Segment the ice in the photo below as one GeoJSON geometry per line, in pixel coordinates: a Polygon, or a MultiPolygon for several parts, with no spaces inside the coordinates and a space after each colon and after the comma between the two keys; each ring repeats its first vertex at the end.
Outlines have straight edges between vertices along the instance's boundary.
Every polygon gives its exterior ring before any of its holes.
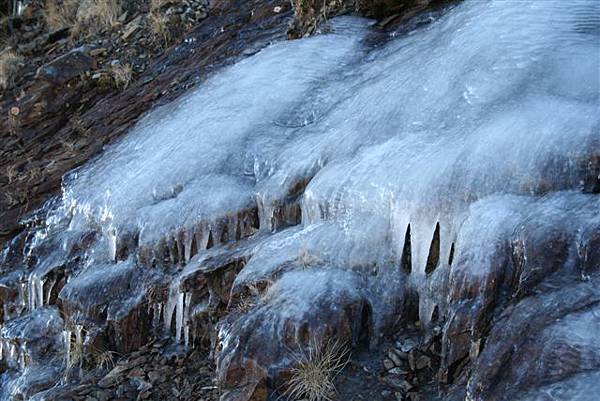
{"type": "MultiPolygon", "coordinates": [[[[300,41],[278,43],[212,77],[201,88],[177,102],[149,114],[129,135],[98,158],[66,179],[63,204],[56,213],[69,215],[71,230],[99,227],[104,236],[109,260],[117,260],[120,244],[133,237],[135,247],[166,250],[169,263],[185,263],[220,237],[234,236],[240,210],[258,208],[261,230],[280,229],[273,216],[298,181],[311,180],[300,201],[303,226],[340,219],[342,225],[358,225],[375,236],[391,234],[400,252],[406,228],[411,225],[413,273],[424,275],[434,232],[439,222],[440,260],[447,261],[462,215],[470,203],[496,193],[539,195],[549,191],[580,188],[586,159],[600,150],[598,107],[599,79],[598,74],[597,5],[586,1],[552,2],[542,7],[538,2],[470,2],[462,4],[428,27],[374,49],[364,46],[369,22],[352,17],[333,21],[332,33],[300,41]],[[228,218],[227,230],[219,224],[228,218]]],[[[161,259],[156,251],[147,261],[161,259]]]]}

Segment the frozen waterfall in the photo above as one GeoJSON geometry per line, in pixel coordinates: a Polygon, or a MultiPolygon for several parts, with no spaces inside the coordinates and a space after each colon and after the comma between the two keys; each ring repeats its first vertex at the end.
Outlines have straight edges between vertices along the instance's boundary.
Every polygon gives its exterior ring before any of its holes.
{"type": "MultiPolygon", "coordinates": [[[[567,244],[564,266],[576,268],[599,229],[600,198],[586,186],[599,173],[589,167],[600,151],[600,3],[592,1],[472,1],[461,2],[436,20],[405,35],[392,36],[373,44],[371,21],[352,16],[332,19],[326,32],[306,39],[276,43],[216,74],[180,100],[149,113],[129,134],[65,178],[62,198],[49,207],[45,226],[38,228],[29,250],[45,255],[27,273],[31,280],[4,316],[39,315],[59,289],[73,324],[82,325],[90,337],[101,322],[128,315],[157,282],[163,285],[148,309],[155,314],[153,330],[170,332],[177,343],[194,344],[193,317],[203,315],[216,301],[233,306],[237,300],[258,296],[259,303],[245,319],[219,326],[219,340],[225,352],[252,353],[253,342],[279,340],[286,321],[303,322],[319,307],[332,322],[348,300],[366,305],[372,322],[369,337],[376,338],[397,321],[409,287],[418,294],[420,321],[426,328],[438,313],[454,312],[453,297],[476,298],[472,282],[496,276],[496,258],[506,243],[525,254],[536,246],[535,239],[559,232],[567,244]],[[229,294],[198,293],[199,273],[213,272],[221,259],[236,266],[229,294]],[[63,267],[75,248],[84,252],[76,263],[63,267]],[[94,300],[106,298],[120,302],[100,310],[94,300]],[[236,334],[249,329],[246,345],[237,343],[236,334]]],[[[35,358],[10,348],[8,334],[0,349],[15,366],[18,352],[35,366],[35,358]]],[[[584,337],[590,348],[600,352],[600,340],[584,337]]],[[[523,279],[513,297],[527,291],[528,280],[523,279]]],[[[583,268],[577,275],[586,280],[591,272],[583,268]]],[[[60,330],[52,327],[54,335],[62,342],[60,330]]],[[[227,368],[228,359],[220,361],[219,368],[227,368]]],[[[586,326],[582,316],[575,327],[586,326]]]]}

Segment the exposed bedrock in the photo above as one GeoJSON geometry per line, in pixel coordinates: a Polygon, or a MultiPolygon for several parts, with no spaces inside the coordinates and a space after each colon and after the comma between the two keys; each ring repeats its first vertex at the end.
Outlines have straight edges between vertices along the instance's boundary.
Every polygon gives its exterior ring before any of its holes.
{"type": "MultiPolygon", "coordinates": [[[[449,275],[448,306],[443,334],[442,365],[439,378],[446,381],[452,381],[469,361],[476,361],[489,333],[497,329],[495,318],[507,305],[513,305],[524,299],[536,298],[547,291],[556,291],[557,287],[566,286],[573,282],[587,280],[590,274],[596,274],[600,261],[597,251],[588,251],[597,247],[600,224],[597,213],[599,205],[597,197],[571,193],[559,195],[553,195],[533,202],[518,198],[500,199],[480,202],[471,207],[471,214],[466,220],[456,243],[463,244],[468,235],[474,234],[473,228],[477,225],[477,234],[474,240],[465,250],[460,247],[449,275]],[[566,212],[565,207],[569,204],[578,204],[575,212],[566,212]],[[481,231],[482,221],[488,229],[481,231]],[[493,206],[485,212],[486,203],[493,206]]],[[[514,333],[520,333],[516,327],[514,333]]]]}
{"type": "Polygon", "coordinates": [[[600,295],[598,288],[598,274],[594,273],[591,279],[583,282],[574,278],[571,282],[562,280],[560,285],[536,296],[526,298],[502,312],[493,323],[483,351],[473,366],[468,386],[468,396],[473,400],[510,400],[515,398],[529,400],[539,399],[544,393],[552,393],[556,399],[582,400],[593,400],[597,395],[587,380],[596,375],[600,367],[600,341],[596,334],[599,327],[600,295]]]}

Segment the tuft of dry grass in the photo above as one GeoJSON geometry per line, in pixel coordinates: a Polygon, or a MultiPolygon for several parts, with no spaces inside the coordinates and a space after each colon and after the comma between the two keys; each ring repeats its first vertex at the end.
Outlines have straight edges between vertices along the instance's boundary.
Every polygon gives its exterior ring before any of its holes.
{"type": "Polygon", "coordinates": [[[291,0],[292,6],[294,10],[296,18],[314,17],[318,18],[327,19],[331,13],[343,5],[343,0],[291,0]]]}
{"type": "Polygon", "coordinates": [[[81,27],[80,31],[86,31],[89,33],[93,33],[98,32],[104,29],[109,30],[114,27],[123,11],[123,7],[120,0],[89,0],[82,3],[77,12],[77,22],[81,27]]]}
{"type": "Polygon", "coordinates": [[[159,46],[163,48],[168,47],[171,42],[173,38],[169,26],[169,17],[158,12],[153,12],[148,15],[148,21],[150,30],[152,34],[154,43],[159,46]]]}
{"type": "Polygon", "coordinates": [[[97,367],[102,369],[111,370],[115,365],[115,359],[121,355],[116,352],[108,350],[104,350],[102,351],[94,353],[94,361],[97,367]]]}
{"type": "Polygon", "coordinates": [[[114,81],[115,86],[119,89],[126,89],[132,81],[133,75],[133,70],[131,64],[116,64],[111,67],[111,75],[114,81]]]}
{"type": "Polygon", "coordinates": [[[9,184],[13,183],[15,180],[19,175],[19,174],[15,165],[8,165],[10,166],[6,167],[5,176],[7,177],[8,181],[9,184]]]}
{"type": "Polygon", "coordinates": [[[284,395],[290,400],[304,399],[308,401],[332,401],[336,392],[334,381],[337,375],[342,371],[349,361],[349,357],[350,349],[343,343],[338,341],[330,340],[319,344],[312,340],[307,352],[293,353],[292,357],[296,363],[295,367],[291,369],[291,377],[287,384],[287,388],[284,395]]]}
{"type": "Polygon", "coordinates": [[[46,24],[50,30],[53,30],[68,27],[73,27],[77,21],[77,13],[80,1],[78,0],[47,0],[46,4],[45,15],[46,24]]]}
{"type": "Polygon", "coordinates": [[[9,89],[13,87],[23,64],[24,59],[13,50],[5,50],[0,53],[0,89],[4,90],[9,89]]]}
{"type": "Polygon", "coordinates": [[[46,24],[50,30],[67,27],[71,28],[71,33],[74,38],[82,34],[96,33],[104,29],[108,30],[115,26],[119,17],[123,11],[121,0],[48,0],[46,7],[46,24]]]}

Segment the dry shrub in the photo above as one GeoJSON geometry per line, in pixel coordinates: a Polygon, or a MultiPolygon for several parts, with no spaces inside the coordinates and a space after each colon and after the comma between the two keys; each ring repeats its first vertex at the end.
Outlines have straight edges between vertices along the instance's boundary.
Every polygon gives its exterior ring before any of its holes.
{"type": "Polygon", "coordinates": [[[0,89],[4,90],[9,89],[13,87],[23,64],[24,59],[13,50],[5,50],[0,53],[0,89]]]}
{"type": "Polygon", "coordinates": [[[331,401],[336,393],[334,382],[335,378],[343,369],[349,361],[349,349],[345,344],[338,341],[331,340],[319,344],[312,340],[308,348],[308,352],[293,353],[292,357],[296,363],[295,367],[291,369],[291,377],[287,385],[285,396],[291,400],[304,399],[308,401],[331,401]]]}
{"type": "Polygon", "coordinates": [[[133,72],[131,64],[116,64],[111,67],[111,75],[114,81],[115,85],[118,89],[126,89],[129,85],[133,77],[133,72]]]}

